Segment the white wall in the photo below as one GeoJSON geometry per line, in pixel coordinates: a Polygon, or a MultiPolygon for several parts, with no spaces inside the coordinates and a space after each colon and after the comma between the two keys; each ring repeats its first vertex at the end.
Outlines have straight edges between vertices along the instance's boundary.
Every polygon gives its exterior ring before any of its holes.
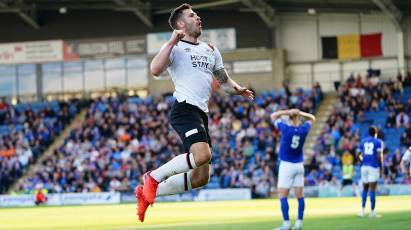
{"type": "Polygon", "coordinates": [[[318,60],[317,51],[319,43],[317,36],[316,27],[316,16],[311,16],[291,15],[289,16],[284,16],[280,17],[280,26],[279,30],[280,36],[280,46],[284,48],[286,51],[287,60],[297,61],[318,60]]]}
{"type": "Polygon", "coordinates": [[[398,62],[397,61],[394,57],[393,59],[385,60],[375,60],[371,63],[371,67],[374,69],[380,69],[382,70],[381,74],[383,78],[387,79],[391,77],[391,78],[395,79],[396,75],[398,74],[398,70],[396,67],[398,62]]]}
{"type": "Polygon", "coordinates": [[[350,34],[358,34],[359,32],[359,20],[358,15],[354,14],[325,14],[323,15],[319,15],[319,26],[320,38],[321,40],[321,36],[332,36],[350,34]]]}
{"type": "Polygon", "coordinates": [[[406,61],[408,70],[411,71],[411,17],[407,17],[409,18],[405,18],[403,24],[404,37],[405,55],[408,56],[406,61]]]}
{"type": "MultiPolygon", "coordinates": [[[[397,73],[397,59],[396,61],[398,40],[395,28],[388,17],[382,14],[365,15],[353,14],[328,14],[314,15],[290,13],[280,15],[279,31],[280,35],[279,47],[286,49],[287,65],[287,75],[293,87],[311,87],[312,81],[318,81],[322,84],[324,91],[333,90],[333,82],[346,79],[351,73],[365,75],[368,68],[372,68],[381,69],[383,78],[394,77],[397,73]],[[382,33],[382,41],[383,57],[364,60],[341,61],[326,61],[321,59],[321,36],[334,36],[348,34],[368,34],[370,33],[382,33]]],[[[411,56],[411,18],[407,18],[404,22],[404,39],[406,55],[411,56]]],[[[411,66],[411,60],[408,60],[408,70],[411,66]]]]}
{"type": "Polygon", "coordinates": [[[369,15],[361,17],[361,29],[363,34],[374,33],[382,32],[382,42],[383,56],[387,57],[388,56],[397,56],[397,47],[398,43],[397,38],[397,33],[394,26],[390,20],[390,19],[384,16],[378,15],[369,15]]]}
{"type": "MultiPolygon", "coordinates": [[[[409,56],[411,56],[411,17],[404,19],[403,25],[405,49],[405,54],[409,56]]],[[[408,69],[411,69],[410,65],[408,63],[408,69]]]]}
{"type": "Polygon", "coordinates": [[[369,68],[370,64],[370,62],[366,60],[366,61],[349,62],[345,63],[342,64],[342,70],[343,68],[342,75],[342,80],[346,80],[350,75],[352,73],[356,76],[357,74],[361,74],[362,76],[366,75],[367,69],[369,68]]]}
{"type": "Polygon", "coordinates": [[[339,81],[341,76],[340,71],[340,64],[338,63],[316,63],[318,64],[314,64],[314,81],[315,81],[320,83],[323,90],[328,91],[332,91],[334,88],[334,81],[339,81]]]}
{"type": "Polygon", "coordinates": [[[313,78],[310,64],[296,64],[294,65],[288,65],[286,69],[286,75],[288,80],[290,80],[290,85],[294,88],[306,88],[313,84],[313,78]]]}
{"type": "MultiPolygon", "coordinates": [[[[290,81],[292,88],[311,88],[313,82],[318,82],[322,85],[323,90],[329,92],[334,90],[334,81],[345,81],[350,75],[350,74],[366,76],[367,72],[367,69],[371,68],[376,69],[381,69],[381,78],[385,80],[390,78],[395,79],[397,72],[396,66],[398,61],[394,58],[387,58],[385,59],[378,59],[360,60],[348,62],[340,62],[336,61],[332,62],[315,62],[304,64],[288,64],[286,72],[287,76],[290,81]]],[[[407,60],[409,64],[411,64],[411,60],[407,60]]]]}
{"type": "Polygon", "coordinates": [[[292,88],[310,88],[314,82],[320,82],[320,83],[324,91],[330,91],[334,89],[334,81],[339,81],[341,76],[340,71],[340,64],[337,62],[332,62],[328,63],[322,63],[302,64],[298,64],[288,65],[287,70],[287,76],[290,81],[292,88]]]}
{"type": "MultiPolygon", "coordinates": [[[[362,34],[377,33],[381,32],[383,35],[382,39],[383,57],[395,57],[397,53],[397,34],[394,27],[389,18],[381,14],[371,15],[345,14],[323,14],[315,16],[304,14],[285,14],[280,16],[280,26],[279,26],[280,40],[279,45],[287,51],[287,61],[292,63],[295,62],[321,60],[321,43],[320,45],[321,36],[333,36],[349,34],[362,34]],[[317,26],[317,16],[318,18],[318,29],[317,26]]],[[[411,54],[411,21],[405,32],[405,36],[408,44],[408,53],[411,54]]]]}

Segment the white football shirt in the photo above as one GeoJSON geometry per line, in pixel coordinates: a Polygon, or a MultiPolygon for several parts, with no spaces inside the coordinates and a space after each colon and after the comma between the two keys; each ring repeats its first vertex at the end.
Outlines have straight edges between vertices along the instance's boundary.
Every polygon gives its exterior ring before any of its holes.
{"type": "Polygon", "coordinates": [[[410,176],[411,174],[411,145],[409,148],[404,154],[402,158],[402,160],[410,164],[409,166],[410,168],[410,176]]]}
{"type": "Polygon", "coordinates": [[[180,102],[185,101],[190,104],[195,105],[205,112],[208,112],[208,102],[210,97],[213,80],[213,72],[222,69],[224,67],[221,55],[218,49],[200,41],[199,43],[193,43],[186,41],[179,41],[172,49],[169,59],[170,63],[167,69],[171,77],[175,87],[174,97],[180,102]]]}

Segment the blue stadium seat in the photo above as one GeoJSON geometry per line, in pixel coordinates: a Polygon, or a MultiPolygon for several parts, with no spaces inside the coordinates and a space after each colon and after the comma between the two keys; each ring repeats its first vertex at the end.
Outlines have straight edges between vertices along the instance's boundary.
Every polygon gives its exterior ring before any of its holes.
{"type": "Polygon", "coordinates": [[[213,176],[210,178],[210,182],[207,184],[206,188],[211,189],[220,188],[219,180],[217,176],[213,176]]]}

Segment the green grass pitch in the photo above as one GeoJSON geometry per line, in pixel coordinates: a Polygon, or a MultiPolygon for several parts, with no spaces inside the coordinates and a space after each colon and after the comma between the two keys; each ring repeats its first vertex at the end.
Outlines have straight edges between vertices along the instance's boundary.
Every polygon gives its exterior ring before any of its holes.
{"type": "MultiPolygon", "coordinates": [[[[269,230],[281,224],[281,213],[279,207],[279,201],[275,199],[266,199],[262,200],[240,201],[159,203],[148,209],[145,222],[141,223],[136,220],[135,204],[114,205],[75,206],[57,207],[7,208],[0,209],[0,230],[35,229],[41,230],[50,229],[90,229],[94,230],[101,229],[116,229],[120,230],[143,229],[156,230],[165,229],[172,230],[253,230],[264,229],[269,230]]],[[[376,211],[383,217],[371,219],[367,217],[363,218],[356,217],[360,204],[360,198],[316,198],[306,199],[306,207],[304,225],[304,229],[314,229],[318,230],[327,229],[365,229],[369,230],[378,229],[411,229],[411,197],[401,196],[394,196],[390,197],[377,197],[376,211]]],[[[297,210],[297,203],[295,199],[289,199],[290,207],[290,219],[294,222],[297,210]]]]}

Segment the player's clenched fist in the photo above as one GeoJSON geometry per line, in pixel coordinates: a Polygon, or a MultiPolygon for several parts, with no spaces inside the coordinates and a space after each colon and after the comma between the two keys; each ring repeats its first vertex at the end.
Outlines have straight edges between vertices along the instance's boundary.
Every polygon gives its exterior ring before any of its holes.
{"type": "Polygon", "coordinates": [[[174,30],[170,39],[170,40],[173,44],[177,44],[179,40],[181,40],[185,35],[185,33],[181,30],[174,30]]]}

